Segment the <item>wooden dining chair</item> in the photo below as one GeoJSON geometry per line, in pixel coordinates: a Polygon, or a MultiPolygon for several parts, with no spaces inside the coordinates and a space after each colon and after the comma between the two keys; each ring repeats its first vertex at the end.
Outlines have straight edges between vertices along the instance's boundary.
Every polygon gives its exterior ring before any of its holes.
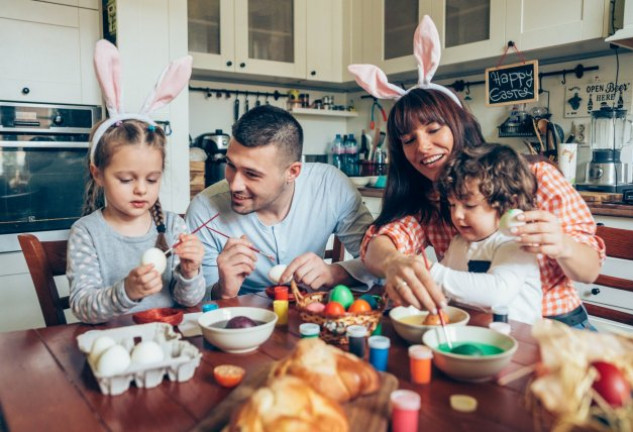
{"type": "MultiPolygon", "coordinates": [[[[602,226],[597,226],[597,236],[601,237],[604,241],[606,246],[606,253],[607,257],[617,258],[625,260],[633,261],[633,230],[629,230],[602,226]]],[[[633,314],[607,308],[585,302],[585,306],[589,315],[614,321],[629,325],[633,325],[633,314]]],[[[594,284],[633,293],[633,280],[600,274],[594,284]]],[[[599,287],[594,287],[591,293],[599,294],[599,287]]]]}
{"type": "Polygon", "coordinates": [[[344,260],[345,249],[342,243],[337,236],[334,236],[333,247],[325,251],[324,255],[324,259],[331,259],[331,263],[339,262],[344,260]]]}
{"type": "Polygon", "coordinates": [[[70,309],[69,297],[60,297],[53,277],[66,274],[66,263],[67,241],[46,241],[42,242],[33,234],[19,234],[18,239],[21,247],[36,291],[40,307],[43,314],[46,326],[62,325],[67,323],[64,313],[64,309],[70,309]]]}

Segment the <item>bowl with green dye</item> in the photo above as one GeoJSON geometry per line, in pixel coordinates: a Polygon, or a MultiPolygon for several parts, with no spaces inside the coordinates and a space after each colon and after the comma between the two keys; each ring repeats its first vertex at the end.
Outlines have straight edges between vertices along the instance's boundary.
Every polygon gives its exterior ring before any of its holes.
{"type": "Polygon", "coordinates": [[[447,327],[447,334],[453,346],[452,350],[448,348],[444,334],[440,328],[436,330],[426,332],[423,337],[423,343],[432,349],[434,355],[433,360],[435,366],[449,376],[457,380],[477,382],[490,380],[509,364],[518,347],[518,342],[512,337],[484,327],[468,326],[461,327],[447,327]]]}

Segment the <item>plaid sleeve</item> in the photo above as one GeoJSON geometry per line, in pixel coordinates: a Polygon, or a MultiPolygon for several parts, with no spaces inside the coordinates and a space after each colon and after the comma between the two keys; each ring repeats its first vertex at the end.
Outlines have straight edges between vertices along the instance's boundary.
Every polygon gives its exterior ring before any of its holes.
{"type": "Polygon", "coordinates": [[[364,260],[367,248],[369,243],[374,237],[382,235],[389,237],[396,247],[399,252],[406,254],[419,254],[426,246],[426,239],[422,227],[416,217],[412,216],[407,216],[379,227],[374,225],[370,226],[363,239],[361,246],[361,258],[364,260]]]}
{"type": "Polygon", "coordinates": [[[596,236],[596,224],[585,201],[573,187],[553,165],[545,162],[540,162],[532,165],[539,185],[537,193],[537,199],[538,207],[557,216],[561,222],[563,231],[578,242],[589,246],[598,252],[601,260],[605,260],[605,245],[601,238],[596,236]]]}

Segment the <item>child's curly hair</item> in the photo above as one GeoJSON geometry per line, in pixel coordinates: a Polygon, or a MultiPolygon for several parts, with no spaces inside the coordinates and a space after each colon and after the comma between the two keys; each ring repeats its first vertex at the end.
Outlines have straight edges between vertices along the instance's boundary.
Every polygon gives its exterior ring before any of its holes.
{"type": "Polygon", "coordinates": [[[536,192],[537,187],[536,180],[525,158],[506,145],[485,143],[478,146],[465,148],[454,158],[448,162],[437,182],[437,188],[441,197],[441,210],[444,218],[450,221],[450,212],[447,199],[453,197],[461,201],[468,199],[469,192],[467,187],[472,180],[479,181],[479,190],[491,207],[496,208],[500,216],[509,209],[515,208],[528,211],[535,208],[536,192]]]}

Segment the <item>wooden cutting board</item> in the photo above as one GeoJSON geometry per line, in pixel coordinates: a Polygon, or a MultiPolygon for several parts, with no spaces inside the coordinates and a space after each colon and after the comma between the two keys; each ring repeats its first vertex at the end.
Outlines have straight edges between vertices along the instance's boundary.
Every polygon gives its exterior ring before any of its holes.
{"type": "Polygon", "coordinates": [[[579,193],[587,203],[598,203],[617,202],[622,200],[622,193],[595,192],[589,191],[579,191],[579,193]]]}
{"type": "MultiPolygon", "coordinates": [[[[398,380],[393,374],[379,372],[381,379],[381,388],[377,393],[360,397],[343,405],[350,425],[350,432],[387,431],[390,419],[389,406],[390,393],[398,388],[398,380]]],[[[257,389],[265,385],[271,369],[275,362],[251,373],[247,373],[245,380],[231,392],[229,396],[212,410],[193,430],[198,431],[220,431],[229,423],[231,413],[239,406],[257,389]]]]}

